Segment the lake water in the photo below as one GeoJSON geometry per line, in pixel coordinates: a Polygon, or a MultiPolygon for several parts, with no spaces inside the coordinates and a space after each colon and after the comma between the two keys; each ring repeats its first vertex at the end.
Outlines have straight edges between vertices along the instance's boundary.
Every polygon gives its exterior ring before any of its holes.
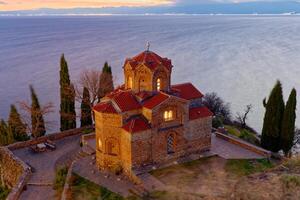
{"type": "MultiPolygon", "coordinates": [[[[172,59],[174,67],[172,78],[172,83],[191,82],[195,85],[204,93],[214,91],[231,104],[234,116],[236,112],[242,111],[247,104],[251,104],[255,107],[249,117],[249,124],[259,131],[261,130],[264,111],[261,100],[268,95],[276,80],[281,79],[286,100],[292,87],[300,88],[300,16],[101,16],[97,17],[0,17],[0,118],[7,118],[10,104],[22,100],[29,100],[29,92],[28,85],[33,84],[40,98],[41,103],[52,102],[56,104],[56,112],[47,118],[56,122],[56,126],[52,127],[52,131],[58,130],[59,111],[59,63],[60,55],[64,52],[68,62],[72,80],[76,81],[80,72],[86,68],[101,68],[104,62],[108,61],[112,66],[116,84],[123,83],[122,66],[125,58],[133,56],[144,50],[147,41],[151,41],[151,50],[156,52],[162,56],[172,59]]],[[[300,117],[296,123],[300,126],[300,117]]]]}

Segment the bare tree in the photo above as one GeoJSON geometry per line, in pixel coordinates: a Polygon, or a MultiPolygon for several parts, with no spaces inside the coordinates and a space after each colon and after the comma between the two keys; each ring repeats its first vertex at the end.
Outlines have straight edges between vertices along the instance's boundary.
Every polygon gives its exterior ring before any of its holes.
{"type": "Polygon", "coordinates": [[[300,144],[300,129],[298,128],[296,128],[294,138],[293,147],[298,144],[300,144]]]}
{"type": "Polygon", "coordinates": [[[76,84],[75,85],[76,101],[80,102],[81,103],[83,99],[83,88],[87,88],[90,94],[90,105],[93,106],[98,102],[101,97],[98,95],[102,95],[103,94],[99,93],[100,89],[104,91],[111,91],[111,85],[106,82],[108,81],[102,80],[101,82],[101,76],[103,80],[104,78],[105,80],[106,76],[102,76],[102,74],[101,70],[95,69],[84,69],[80,74],[79,78],[76,84]]]}
{"type": "Polygon", "coordinates": [[[98,94],[100,83],[101,70],[93,69],[86,69],[82,71],[79,77],[79,79],[76,85],[75,84],[76,100],[79,102],[81,102],[83,98],[83,94],[82,92],[84,87],[87,88],[90,94],[90,98],[91,102],[90,102],[92,106],[97,102],[98,98],[98,94]]]}
{"type": "Polygon", "coordinates": [[[217,95],[218,94],[214,92],[212,93],[208,93],[204,96],[203,100],[203,104],[207,107],[214,113],[215,117],[225,123],[231,123],[231,116],[230,105],[229,103],[225,103],[223,99],[217,95]]]}
{"type": "Polygon", "coordinates": [[[253,107],[250,103],[249,106],[248,104],[244,110],[244,113],[243,114],[239,113],[238,112],[236,118],[238,122],[239,123],[240,123],[243,129],[244,128],[248,125],[246,123],[248,116],[248,115],[252,110],[253,107]]]}
{"type": "MultiPolygon", "coordinates": [[[[20,107],[22,111],[21,118],[25,125],[28,132],[32,134],[38,132],[38,130],[37,130],[40,126],[42,122],[41,122],[39,117],[36,117],[35,122],[36,120],[36,125],[34,126],[32,126],[32,116],[37,116],[42,115],[45,119],[45,116],[49,115],[49,114],[54,112],[54,107],[53,103],[48,103],[42,106],[40,110],[32,109],[31,104],[25,101],[21,101],[17,103],[20,107]],[[34,112],[38,112],[39,113],[34,113],[34,112]]],[[[51,128],[54,123],[53,121],[45,120],[44,119],[44,123],[47,128],[47,129],[51,128]]]]}

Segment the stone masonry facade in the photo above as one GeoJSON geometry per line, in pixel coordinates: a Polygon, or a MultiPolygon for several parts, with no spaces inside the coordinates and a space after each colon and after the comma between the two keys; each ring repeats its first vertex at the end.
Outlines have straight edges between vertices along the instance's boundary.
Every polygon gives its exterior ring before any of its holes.
{"type": "Polygon", "coordinates": [[[211,145],[212,113],[202,103],[203,94],[190,83],[171,85],[171,81],[172,65],[171,60],[161,57],[153,52],[147,50],[136,56],[126,60],[123,68],[124,74],[125,84],[103,98],[99,104],[94,107],[96,135],[96,162],[99,169],[110,170],[121,170],[128,175],[132,175],[132,170],[141,168],[150,165],[157,165],[174,161],[180,158],[191,154],[209,150],[211,145]]]}

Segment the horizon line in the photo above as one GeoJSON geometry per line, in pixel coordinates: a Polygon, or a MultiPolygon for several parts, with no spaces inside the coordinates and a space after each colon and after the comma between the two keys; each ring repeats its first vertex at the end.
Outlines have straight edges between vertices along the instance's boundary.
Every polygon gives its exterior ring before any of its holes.
{"type": "Polygon", "coordinates": [[[125,14],[105,13],[100,13],[80,14],[75,13],[57,14],[22,14],[18,13],[14,14],[1,14],[0,12],[0,17],[45,17],[50,16],[48,17],[54,16],[52,17],[59,16],[109,16],[207,16],[234,15],[255,16],[300,16],[300,13],[288,12],[286,13],[236,13],[197,13],[193,14],[189,13],[153,13],[133,14],[125,14]]]}

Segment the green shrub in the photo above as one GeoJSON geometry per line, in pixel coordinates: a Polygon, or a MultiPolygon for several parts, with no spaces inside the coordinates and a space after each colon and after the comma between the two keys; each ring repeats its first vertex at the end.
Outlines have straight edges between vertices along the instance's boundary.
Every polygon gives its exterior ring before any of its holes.
{"type": "Polygon", "coordinates": [[[213,118],[212,122],[212,126],[217,129],[218,128],[223,126],[224,125],[223,122],[222,118],[216,116],[216,117],[213,118]]]}
{"type": "Polygon", "coordinates": [[[63,167],[56,170],[55,178],[54,182],[53,189],[58,190],[63,190],[63,189],[65,182],[68,171],[68,168],[67,167],[63,167]]]}
{"type": "Polygon", "coordinates": [[[5,200],[8,195],[10,191],[6,186],[4,186],[0,185],[0,200],[5,200]]]}

